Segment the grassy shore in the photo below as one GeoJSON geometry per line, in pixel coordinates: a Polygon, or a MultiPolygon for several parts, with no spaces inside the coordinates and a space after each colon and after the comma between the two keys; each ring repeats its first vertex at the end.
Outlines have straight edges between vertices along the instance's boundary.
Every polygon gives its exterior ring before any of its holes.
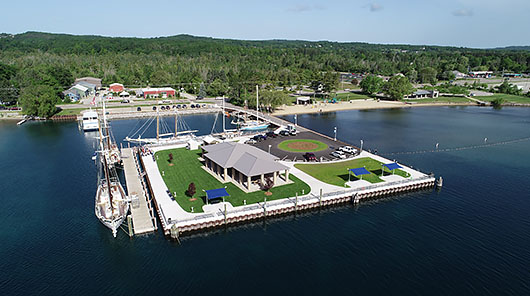
{"type": "Polygon", "coordinates": [[[426,104],[445,103],[474,103],[473,101],[465,97],[455,96],[456,97],[446,96],[441,96],[437,98],[412,99],[408,100],[402,100],[405,102],[421,104],[426,104]]]}
{"type": "Polygon", "coordinates": [[[486,101],[490,102],[500,98],[504,100],[504,103],[526,104],[530,104],[530,97],[524,96],[513,95],[505,94],[493,94],[495,95],[487,96],[476,96],[475,98],[480,99],[478,100],[486,101]]]}
{"type": "MultiPolygon", "coordinates": [[[[364,167],[371,173],[368,175],[363,175],[362,179],[372,183],[385,182],[380,178],[383,168],[382,163],[369,157],[361,158],[347,161],[331,163],[313,164],[296,164],[295,167],[301,170],[319,180],[329,184],[344,187],[346,182],[350,179],[352,181],[360,179],[354,176],[353,173],[349,177],[348,169],[364,167]]],[[[410,176],[407,172],[397,169],[394,173],[405,178],[410,176]]],[[[387,175],[392,173],[384,168],[384,174],[387,175]]]]}
{"type": "MultiPolygon", "coordinates": [[[[176,200],[184,210],[191,212],[191,207],[194,207],[194,212],[203,212],[202,207],[205,203],[205,194],[203,190],[215,189],[225,187],[230,196],[225,201],[230,202],[234,207],[243,205],[245,199],[247,204],[251,204],[264,201],[265,196],[264,191],[260,191],[249,193],[244,192],[232,183],[222,183],[215,178],[202,168],[202,164],[198,159],[200,156],[200,150],[191,151],[184,148],[175,149],[160,151],[155,154],[158,158],[157,163],[159,170],[164,172],[163,178],[168,188],[172,193],[176,192],[176,200]],[[185,194],[191,181],[195,183],[196,188],[195,201],[185,194]],[[173,162],[169,162],[169,153],[173,154],[173,162]]],[[[290,174],[289,178],[295,183],[279,186],[271,189],[272,195],[267,197],[267,200],[275,200],[294,196],[297,192],[300,196],[304,190],[306,193],[310,192],[310,188],[307,184],[290,174]]]]}

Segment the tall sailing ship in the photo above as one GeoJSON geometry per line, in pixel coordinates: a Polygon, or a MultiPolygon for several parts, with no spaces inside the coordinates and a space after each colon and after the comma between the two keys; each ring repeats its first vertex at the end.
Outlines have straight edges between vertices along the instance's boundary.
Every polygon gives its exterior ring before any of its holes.
{"type": "Polygon", "coordinates": [[[118,229],[127,216],[129,209],[129,204],[127,197],[118,177],[115,166],[108,164],[112,154],[111,152],[112,148],[111,135],[106,120],[105,111],[103,117],[103,124],[99,126],[99,149],[96,156],[100,158],[97,162],[98,168],[98,186],[95,199],[95,215],[102,223],[112,231],[114,237],[116,237],[118,229]]]}

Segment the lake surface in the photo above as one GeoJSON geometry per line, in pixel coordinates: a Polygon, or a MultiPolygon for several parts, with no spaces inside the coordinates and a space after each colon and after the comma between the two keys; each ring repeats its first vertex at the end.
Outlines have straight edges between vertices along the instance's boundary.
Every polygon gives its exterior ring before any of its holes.
{"type": "MultiPolygon", "coordinates": [[[[124,295],[147,294],[155,295],[254,294],[305,294],[476,295],[530,295],[530,140],[481,148],[432,153],[399,153],[433,149],[438,142],[440,149],[464,147],[499,142],[530,137],[530,108],[504,108],[500,110],[470,107],[440,107],[389,110],[348,111],[316,115],[298,115],[297,123],[331,136],[336,125],[338,139],[357,145],[363,140],[365,149],[377,150],[379,154],[392,153],[388,157],[444,178],[444,189],[417,192],[363,204],[357,207],[349,205],[241,226],[184,238],[181,245],[166,239],[159,233],[131,239],[121,231],[116,240],[94,215],[94,196],[96,188],[96,170],[92,158],[96,135],[79,133],[77,123],[29,123],[19,127],[13,122],[0,121],[0,290],[3,295],[124,295]]],[[[210,133],[215,115],[185,116],[187,124],[203,133],[210,133]]],[[[146,120],[112,121],[115,138],[121,140],[146,120]]],[[[143,136],[154,135],[153,128],[143,136]]]]}

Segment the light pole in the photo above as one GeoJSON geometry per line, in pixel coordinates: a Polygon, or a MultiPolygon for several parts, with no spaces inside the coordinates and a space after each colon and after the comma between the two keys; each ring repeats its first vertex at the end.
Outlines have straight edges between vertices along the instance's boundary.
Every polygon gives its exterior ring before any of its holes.
{"type": "Polygon", "coordinates": [[[270,155],[270,150],[272,145],[268,145],[268,152],[270,155]]]}
{"type": "Polygon", "coordinates": [[[360,140],[360,149],[362,152],[363,148],[363,140],[360,140]]]}
{"type": "Polygon", "coordinates": [[[334,141],[337,141],[337,127],[334,127],[334,141]]]}
{"type": "Polygon", "coordinates": [[[294,118],[294,123],[296,127],[297,125],[297,116],[295,113],[294,118]]]}
{"type": "Polygon", "coordinates": [[[348,181],[349,183],[351,178],[351,173],[349,168],[347,168],[348,172],[348,178],[349,176],[348,181]]]}

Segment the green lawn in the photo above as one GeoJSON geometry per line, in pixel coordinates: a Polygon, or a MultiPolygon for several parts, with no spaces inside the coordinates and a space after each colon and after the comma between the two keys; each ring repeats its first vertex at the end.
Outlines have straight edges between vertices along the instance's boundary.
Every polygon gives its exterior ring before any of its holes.
{"type": "Polygon", "coordinates": [[[295,139],[293,140],[285,140],[278,144],[278,148],[285,151],[298,152],[312,152],[321,151],[326,149],[329,147],[326,144],[317,140],[305,139],[295,139]],[[289,147],[288,145],[292,143],[299,143],[301,142],[316,144],[318,146],[313,149],[297,149],[289,147]]]}
{"type": "Polygon", "coordinates": [[[474,103],[474,102],[465,97],[458,97],[442,96],[437,98],[433,98],[417,99],[403,100],[404,102],[417,103],[470,103],[470,102],[474,103]]]}
{"type": "MultiPolygon", "coordinates": [[[[203,212],[202,207],[205,203],[205,194],[203,190],[215,189],[226,186],[230,197],[225,199],[235,207],[243,205],[245,199],[247,204],[251,204],[264,201],[265,196],[264,191],[259,191],[251,193],[246,193],[230,182],[223,184],[203,169],[201,162],[197,159],[200,155],[200,150],[191,151],[184,148],[175,149],[160,151],[155,154],[158,158],[157,162],[160,172],[164,171],[163,179],[171,192],[176,192],[177,197],[176,200],[184,210],[191,212],[191,207],[194,206],[194,212],[203,212]],[[195,201],[190,201],[190,199],[186,194],[190,182],[195,182],[196,188],[195,201]],[[173,166],[169,166],[168,158],[169,153],[173,153],[173,166]]],[[[294,196],[297,192],[300,196],[303,190],[306,193],[310,192],[310,187],[306,184],[291,174],[290,179],[295,183],[276,187],[271,189],[272,195],[267,197],[267,200],[275,200],[294,196]]]]}
{"type": "Polygon", "coordinates": [[[349,92],[347,93],[339,93],[334,96],[331,97],[336,99],[342,101],[356,100],[373,99],[373,98],[368,95],[359,93],[353,93],[349,92]]]}
{"type": "Polygon", "coordinates": [[[496,99],[500,98],[504,99],[504,102],[507,103],[529,104],[530,104],[530,97],[525,96],[521,96],[505,94],[493,94],[495,95],[487,96],[476,96],[475,98],[483,101],[487,101],[490,102],[496,99]]]}
{"type": "Polygon", "coordinates": [[[56,114],[54,115],[79,115],[81,111],[86,110],[88,109],[86,108],[74,108],[72,109],[62,109],[56,114]]]}
{"type": "MultiPolygon", "coordinates": [[[[380,178],[382,170],[382,163],[369,157],[362,158],[342,162],[315,164],[296,164],[295,167],[316,178],[317,179],[329,184],[344,187],[349,178],[348,169],[364,167],[372,174],[362,176],[362,179],[372,183],[384,182],[380,178]]],[[[407,177],[411,176],[407,172],[400,170],[395,170],[395,174],[400,176],[407,177]]],[[[352,173],[349,180],[359,180],[352,173]]],[[[383,174],[388,175],[392,173],[385,168],[383,174]]]]}

